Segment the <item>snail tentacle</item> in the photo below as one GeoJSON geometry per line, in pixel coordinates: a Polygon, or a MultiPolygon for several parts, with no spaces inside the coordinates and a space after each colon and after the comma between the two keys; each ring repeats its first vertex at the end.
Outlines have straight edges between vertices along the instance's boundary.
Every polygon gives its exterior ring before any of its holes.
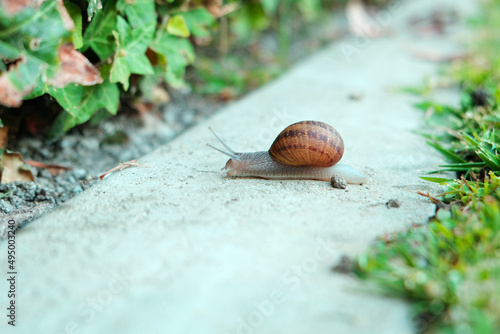
{"type": "Polygon", "coordinates": [[[208,146],[230,157],[234,159],[237,159],[237,152],[236,152],[231,148],[223,141],[219,138],[215,132],[209,126],[209,129],[219,141],[228,151],[228,152],[222,150],[212,145],[207,143],[207,147],[208,146]]]}

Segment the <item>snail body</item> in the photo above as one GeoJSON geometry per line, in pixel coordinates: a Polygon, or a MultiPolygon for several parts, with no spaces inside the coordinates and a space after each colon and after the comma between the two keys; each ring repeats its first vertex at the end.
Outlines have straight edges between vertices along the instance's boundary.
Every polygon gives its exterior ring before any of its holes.
{"type": "Polygon", "coordinates": [[[338,132],[331,126],[325,123],[314,121],[302,121],[291,125],[284,129],[275,140],[268,151],[241,153],[235,152],[214,133],[216,137],[227,150],[227,152],[210,145],[209,146],[230,157],[224,169],[228,177],[255,177],[267,179],[304,179],[330,181],[333,176],[342,177],[347,183],[356,184],[361,184],[368,181],[368,177],[348,165],[338,163],[342,157],[344,150],[344,143],[338,132]]]}

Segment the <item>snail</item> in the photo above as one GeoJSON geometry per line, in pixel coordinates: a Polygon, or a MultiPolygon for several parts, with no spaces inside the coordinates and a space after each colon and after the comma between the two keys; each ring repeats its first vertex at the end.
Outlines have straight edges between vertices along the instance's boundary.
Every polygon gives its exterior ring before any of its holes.
{"type": "Polygon", "coordinates": [[[223,169],[229,177],[255,177],[267,179],[304,179],[330,181],[334,176],[342,179],[351,184],[359,184],[366,183],[369,178],[348,165],[338,163],[342,157],[344,150],[344,143],[338,132],[331,126],[325,123],[317,121],[301,121],[286,127],[275,140],[268,151],[244,153],[237,153],[221,140],[210,127],[211,132],[227,150],[227,152],[209,144],[210,147],[230,157],[223,169]]]}

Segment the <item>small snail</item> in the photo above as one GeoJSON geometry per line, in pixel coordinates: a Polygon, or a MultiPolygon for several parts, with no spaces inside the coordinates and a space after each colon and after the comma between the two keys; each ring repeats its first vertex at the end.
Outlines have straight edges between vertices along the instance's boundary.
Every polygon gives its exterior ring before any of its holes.
{"type": "Polygon", "coordinates": [[[302,121],[291,125],[284,129],[275,140],[268,151],[245,153],[237,153],[226,144],[210,129],[228,152],[222,150],[209,144],[209,146],[230,157],[224,169],[227,176],[242,177],[257,177],[267,179],[305,179],[330,181],[333,175],[339,177],[351,184],[361,184],[367,182],[369,178],[348,165],[336,163],[342,158],[344,150],[344,143],[338,132],[331,126],[325,123],[316,121],[302,121]]]}

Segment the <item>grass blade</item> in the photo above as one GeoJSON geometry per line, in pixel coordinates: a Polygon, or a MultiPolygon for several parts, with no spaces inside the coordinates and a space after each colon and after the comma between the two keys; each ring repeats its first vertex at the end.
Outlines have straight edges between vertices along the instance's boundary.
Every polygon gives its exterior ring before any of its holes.
{"type": "Polygon", "coordinates": [[[476,153],[486,165],[494,171],[500,171],[500,160],[494,153],[487,149],[479,142],[474,138],[466,133],[461,136],[466,142],[469,145],[474,149],[476,153]]]}
{"type": "Polygon", "coordinates": [[[456,163],[468,163],[465,160],[450,150],[443,147],[439,144],[435,142],[429,141],[427,141],[427,144],[433,147],[449,160],[456,163]]]}

